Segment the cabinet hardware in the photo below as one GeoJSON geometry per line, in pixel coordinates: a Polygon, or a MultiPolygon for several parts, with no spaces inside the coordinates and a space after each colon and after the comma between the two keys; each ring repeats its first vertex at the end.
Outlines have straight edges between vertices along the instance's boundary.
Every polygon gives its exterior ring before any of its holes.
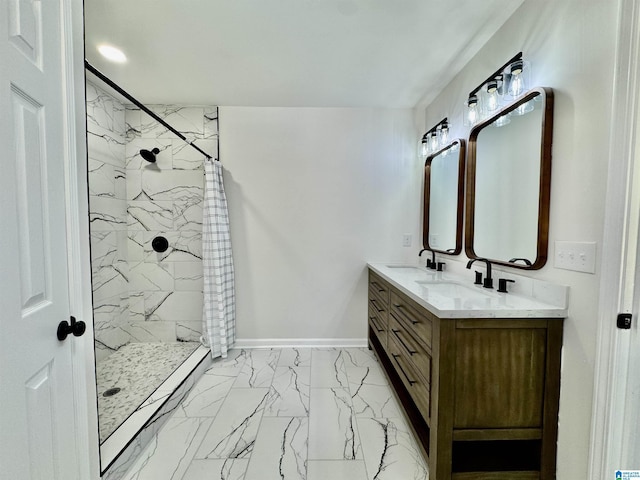
{"type": "Polygon", "coordinates": [[[416,381],[410,380],[408,376],[402,367],[398,359],[401,356],[393,353],[392,356],[396,362],[400,370],[409,384],[411,386],[416,383],[418,382],[416,381]]]}
{"type": "Polygon", "coordinates": [[[376,300],[371,300],[371,302],[378,312],[383,312],[384,310],[385,309],[381,309],[377,304],[376,300]]]}
{"type": "MultiPolygon", "coordinates": [[[[415,325],[419,323],[421,322],[415,320],[408,315],[406,314],[402,315],[413,324],[411,325],[415,325]]],[[[395,304],[394,302],[394,307],[396,307],[399,311],[403,311],[405,308],[405,306],[401,304],[395,304]]]]}
{"type": "Polygon", "coordinates": [[[398,340],[408,353],[412,356],[418,352],[416,351],[412,351],[404,342],[399,336],[400,330],[392,329],[392,331],[398,340]]]}
{"type": "Polygon", "coordinates": [[[377,324],[376,317],[372,316],[369,317],[369,318],[374,327],[379,333],[384,331],[384,329],[380,329],[378,325],[377,324]]]}
{"type": "Polygon", "coordinates": [[[383,292],[386,290],[380,286],[377,282],[372,282],[371,285],[375,287],[379,292],[383,292]]]}

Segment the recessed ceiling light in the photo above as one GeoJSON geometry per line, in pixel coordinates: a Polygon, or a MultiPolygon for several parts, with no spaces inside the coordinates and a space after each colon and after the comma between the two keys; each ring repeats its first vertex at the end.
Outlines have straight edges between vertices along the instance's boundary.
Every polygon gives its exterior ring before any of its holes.
{"type": "Polygon", "coordinates": [[[97,48],[100,54],[104,56],[108,60],[118,63],[124,63],[127,59],[125,54],[119,49],[113,46],[105,44],[101,44],[97,48]]]}

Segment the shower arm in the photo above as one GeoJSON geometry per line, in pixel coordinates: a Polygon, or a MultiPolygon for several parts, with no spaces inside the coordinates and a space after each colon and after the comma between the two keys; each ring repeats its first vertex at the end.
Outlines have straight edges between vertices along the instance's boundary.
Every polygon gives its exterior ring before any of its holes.
{"type": "Polygon", "coordinates": [[[134,104],[185,142],[205,156],[208,160],[212,160],[213,157],[202,150],[193,142],[188,140],[186,137],[174,128],[143,104],[127,92],[92,65],[86,60],[86,59],[84,60],[85,68],[88,70],[134,104]]]}

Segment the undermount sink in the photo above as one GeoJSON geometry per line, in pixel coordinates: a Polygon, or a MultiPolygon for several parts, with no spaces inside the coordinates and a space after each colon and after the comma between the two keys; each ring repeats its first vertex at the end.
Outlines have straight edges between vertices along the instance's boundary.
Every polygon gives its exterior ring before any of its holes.
{"type": "Polygon", "coordinates": [[[393,269],[397,271],[401,271],[404,270],[408,272],[419,271],[424,271],[424,269],[419,267],[402,265],[386,265],[387,268],[393,269]]]}
{"type": "Polygon", "coordinates": [[[436,281],[416,281],[426,292],[424,293],[430,293],[440,295],[451,298],[463,298],[467,300],[482,300],[495,298],[495,296],[490,293],[475,287],[469,287],[458,282],[436,281]]]}

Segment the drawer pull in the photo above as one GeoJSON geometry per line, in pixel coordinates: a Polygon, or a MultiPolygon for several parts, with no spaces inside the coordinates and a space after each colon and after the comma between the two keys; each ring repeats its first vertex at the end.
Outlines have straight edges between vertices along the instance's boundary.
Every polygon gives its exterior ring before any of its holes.
{"type": "Polygon", "coordinates": [[[407,352],[412,356],[419,352],[411,350],[404,342],[401,338],[399,334],[401,330],[392,329],[392,331],[395,335],[398,340],[407,352]]]}
{"type": "Polygon", "coordinates": [[[379,307],[376,302],[375,300],[371,300],[371,302],[378,312],[382,312],[385,310],[380,308],[379,307]]]}
{"type": "Polygon", "coordinates": [[[418,382],[416,381],[410,380],[406,373],[398,360],[398,358],[401,356],[393,353],[392,356],[396,362],[400,370],[404,376],[407,381],[410,385],[411,386],[416,383],[418,382]]]}
{"type": "MultiPolygon", "coordinates": [[[[410,317],[406,315],[404,316],[414,325],[415,325],[421,322],[417,321],[410,317]]],[[[402,310],[405,308],[404,305],[394,303],[394,308],[395,306],[398,310],[402,310]]]]}
{"type": "Polygon", "coordinates": [[[371,285],[375,287],[379,292],[383,292],[386,291],[385,289],[381,287],[378,283],[374,281],[375,282],[371,282],[371,285]]]}
{"type": "Polygon", "coordinates": [[[380,329],[377,324],[376,319],[374,316],[370,316],[369,318],[370,320],[377,332],[384,332],[384,329],[380,329]]]}

